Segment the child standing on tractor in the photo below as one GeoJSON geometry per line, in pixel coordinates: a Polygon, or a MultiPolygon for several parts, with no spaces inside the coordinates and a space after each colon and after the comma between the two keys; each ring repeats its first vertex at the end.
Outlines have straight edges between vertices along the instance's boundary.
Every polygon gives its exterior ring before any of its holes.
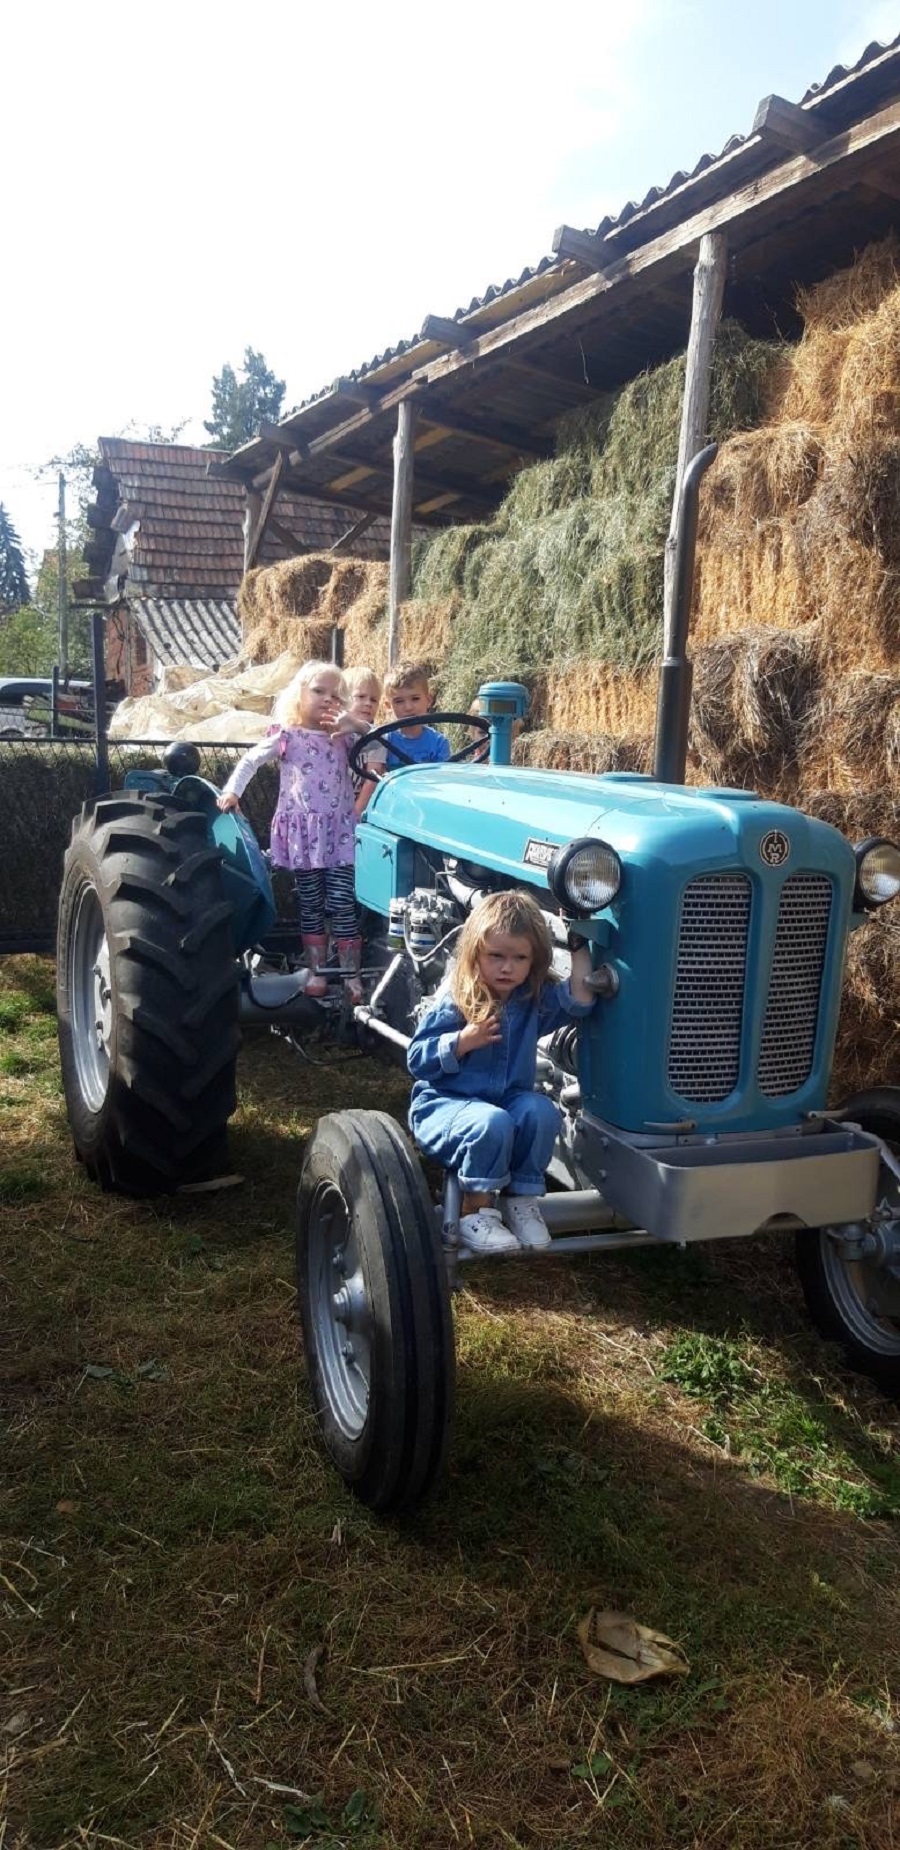
{"type": "MultiPolygon", "coordinates": [[[[364,665],[347,671],[344,677],[348,692],[348,716],[355,724],[358,733],[367,733],[374,725],[382,695],[382,684],[374,670],[364,665]]],[[[350,771],[355,795],[354,811],[357,817],[362,813],[384,768],[387,756],[387,745],[380,740],[361,754],[361,768],[359,772],[350,771]]]]}
{"type": "Polygon", "coordinates": [[[534,898],[520,891],[510,890],[487,897],[476,906],[462,927],[456,960],[445,988],[422,1018],[408,1049],[408,1066],[414,1080],[409,1121],[416,1143],[429,1155],[458,1174],[463,1193],[459,1241],[478,1254],[548,1246],[551,1236],[534,1198],[542,1194],[559,1124],[559,1109],[547,1095],[535,1090],[537,1042],[567,1018],[587,1015],[597,999],[587,985],[591,956],[583,939],[573,949],[570,981],[557,983],[551,976],[552,944],[548,926],[534,898]]]}
{"type": "Polygon", "coordinates": [[[408,661],[397,664],[386,676],[385,691],[398,725],[387,737],[389,770],[410,761],[417,763],[446,761],[450,755],[450,742],[445,736],[422,722],[433,705],[428,673],[423,664],[408,661]],[[396,742],[396,755],[391,749],[396,742]]]}
{"type": "Polygon", "coordinates": [[[274,702],[272,727],[265,739],[244,754],[224,786],[218,805],[225,812],[239,807],[239,798],[261,764],[277,759],[280,766],[279,793],[271,830],[272,865],[292,871],[299,910],[303,952],[310,971],[305,994],[318,999],[327,993],[327,980],[321,969],[327,963],[326,915],[330,915],[334,944],[345,979],[347,999],[355,1003],[362,999],[359,969],[361,951],[354,892],[354,798],[346,754],[358,731],[345,712],[347,692],[342,672],[331,663],[308,660],[274,702]]]}

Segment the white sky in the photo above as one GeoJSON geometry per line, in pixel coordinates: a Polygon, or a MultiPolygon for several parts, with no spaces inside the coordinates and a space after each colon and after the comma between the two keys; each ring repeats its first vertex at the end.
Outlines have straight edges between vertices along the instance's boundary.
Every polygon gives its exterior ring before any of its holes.
{"type": "Polygon", "coordinates": [[[4,185],[3,371],[0,380],[0,498],[32,553],[53,542],[56,480],[33,475],[53,455],[134,424],[171,426],[188,417],[184,441],[203,441],[213,374],[252,344],[287,383],[286,409],[417,329],[426,313],[447,313],[548,253],[556,224],[590,225],[750,127],[759,98],[774,91],[795,100],[837,62],[854,62],[869,42],[900,33],[899,0],[551,0],[456,0],[448,10],[406,0],[274,0],[256,9],[227,0],[163,0],[134,10],[108,0],[33,0],[6,10],[0,156],[4,185]]]}

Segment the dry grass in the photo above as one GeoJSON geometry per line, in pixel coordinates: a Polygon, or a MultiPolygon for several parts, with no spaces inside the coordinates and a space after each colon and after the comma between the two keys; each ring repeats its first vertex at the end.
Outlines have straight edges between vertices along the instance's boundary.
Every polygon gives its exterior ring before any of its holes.
{"type": "Polygon", "coordinates": [[[11,1352],[6,1371],[8,1431],[0,1639],[7,1696],[2,1715],[4,1841],[18,1850],[197,1850],[278,1845],[577,1850],[575,1846],[763,1850],[890,1850],[897,1838],[900,1771],[890,1693],[896,1673],[898,1542],[883,1513],[899,1504],[896,1413],[809,1334],[783,1254],[774,1243],[483,1272],[458,1301],[459,1411],[450,1482],[434,1505],[403,1524],[378,1524],[344,1494],[316,1444],[294,1327],[290,1216],[304,1140],[318,1111],[344,1104],[403,1107],[404,1087],[362,1059],[312,1070],[267,1038],[247,1049],[232,1150],[245,1186],[218,1199],[140,1203],[99,1196],[73,1164],[57,1086],[49,965],[18,958],[0,967],[3,1257],[11,1352]],[[576,1641],[577,1619],[595,1602],[621,1606],[679,1639],[693,1666],[689,1679],[628,1692],[590,1679],[576,1641]],[[303,1675],[316,1652],[317,1709],[303,1675]]]}

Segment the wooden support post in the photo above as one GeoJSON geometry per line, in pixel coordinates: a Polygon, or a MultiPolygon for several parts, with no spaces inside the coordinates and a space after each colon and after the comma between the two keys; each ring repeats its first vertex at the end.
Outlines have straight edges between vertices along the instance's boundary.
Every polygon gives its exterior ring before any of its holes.
{"type": "Polygon", "coordinates": [[[279,449],[273,464],[258,518],[251,531],[248,542],[245,538],[245,573],[256,564],[269,520],[273,510],[285,461],[285,452],[279,449]]]}
{"type": "Polygon", "coordinates": [[[417,411],[413,399],[405,399],[399,404],[397,430],[393,441],[394,475],[391,530],[389,593],[388,665],[393,667],[399,655],[399,607],[409,595],[411,584],[411,534],[414,478],[414,446],[417,411]]]}
{"type": "Polygon", "coordinates": [[[243,530],[244,552],[243,568],[245,575],[250,568],[250,552],[253,535],[258,525],[262,506],[262,496],[255,488],[248,486],[246,492],[245,507],[243,519],[243,530]]]}
{"type": "Polygon", "coordinates": [[[727,262],[727,241],[724,231],[714,231],[701,238],[694,278],[692,313],[688,347],[678,455],[671,522],[664,555],[664,654],[669,655],[672,636],[675,557],[678,513],[684,470],[706,441],[712,359],[716,330],[721,310],[727,262]]]}

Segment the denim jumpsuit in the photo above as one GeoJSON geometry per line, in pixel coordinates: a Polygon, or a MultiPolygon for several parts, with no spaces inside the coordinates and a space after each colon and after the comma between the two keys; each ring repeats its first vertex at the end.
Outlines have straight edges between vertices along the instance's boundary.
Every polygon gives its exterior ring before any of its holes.
{"type": "Polygon", "coordinates": [[[409,1117],[411,1132],[420,1149],[457,1173],[464,1189],[471,1193],[487,1193],[507,1189],[511,1194],[539,1196],[545,1192],[544,1174],[551,1158],[559,1124],[559,1109],[546,1094],[535,1091],[537,1042],[567,1018],[587,1015],[595,1003],[578,1004],[572,997],[568,983],[547,983],[537,999],[523,983],[500,1010],[501,1039],[457,1059],[454,1045],[466,1019],[448,994],[438,999],[422,1018],[408,1050],[408,1066],[414,1080],[409,1117]]]}

